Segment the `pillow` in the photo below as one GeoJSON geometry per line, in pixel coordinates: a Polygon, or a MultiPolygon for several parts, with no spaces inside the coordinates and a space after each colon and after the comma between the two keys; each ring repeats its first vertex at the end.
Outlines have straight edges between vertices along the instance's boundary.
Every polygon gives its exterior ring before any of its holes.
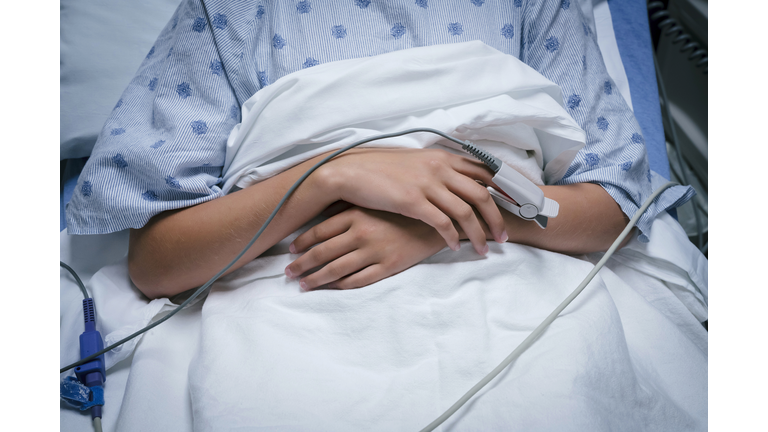
{"type": "Polygon", "coordinates": [[[60,159],[78,158],[89,156],[99,133],[112,110],[165,25],[170,19],[181,0],[60,0],[60,159]]]}

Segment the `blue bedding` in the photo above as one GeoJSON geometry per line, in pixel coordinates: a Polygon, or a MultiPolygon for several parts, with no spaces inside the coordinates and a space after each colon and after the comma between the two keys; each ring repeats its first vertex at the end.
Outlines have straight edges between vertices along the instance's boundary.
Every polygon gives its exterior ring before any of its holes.
{"type": "Polygon", "coordinates": [[[667,156],[653,56],[646,5],[645,0],[630,0],[626,1],[608,1],[618,47],[623,65],[628,79],[635,116],[642,129],[646,144],[651,169],[665,178],[670,179],[670,170],[667,156]]]}

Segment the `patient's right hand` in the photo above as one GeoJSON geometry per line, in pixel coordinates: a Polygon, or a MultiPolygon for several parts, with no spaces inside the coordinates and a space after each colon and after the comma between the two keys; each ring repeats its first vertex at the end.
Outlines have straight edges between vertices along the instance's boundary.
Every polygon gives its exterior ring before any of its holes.
{"type": "Polygon", "coordinates": [[[398,273],[433,255],[445,247],[445,241],[433,228],[423,222],[396,214],[356,207],[352,207],[316,225],[295,239],[290,248],[292,253],[300,253],[314,247],[286,267],[286,276],[297,277],[317,267],[325,266],[316,272],[301,279],[302,290],[308,291],[325,285],[330,288],[347,289],[365,286],[398,273]]]}
{"type": "Polygon", "coordinates": [[[503,242],[507,238],[503,217],[486,188],[475,180],[491,185],[493,175],[490,169],[480,162],[437,149],[391,149],[368,148],[351,150],[335,158],[318,169],[315,174],[337,200],[342,200],[361,207],[395,213],[421,221],[433,227],[453,250],[459,250],[459,233],[453,223],[454,219],[478,252],[484,254],[487,249],[485,231],[473,208],[478,211],[496,242],[503,242]]]}

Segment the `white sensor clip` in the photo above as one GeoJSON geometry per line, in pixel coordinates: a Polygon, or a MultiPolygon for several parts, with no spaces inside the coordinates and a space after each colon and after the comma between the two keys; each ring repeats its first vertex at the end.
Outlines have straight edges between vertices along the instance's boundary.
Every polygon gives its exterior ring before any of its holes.
{"type": "Polygon", "coordinates": [[[559,204],[555,201],[544,196],[543,191],[516,170],[503,163],[493,178],[493,182],[503,191],[501,193],[491,186],[487,187],[493,199],[498,205],[525,220],[534,220],[543,230],[547,225],[548,219],[558,216],[559,204]]]}

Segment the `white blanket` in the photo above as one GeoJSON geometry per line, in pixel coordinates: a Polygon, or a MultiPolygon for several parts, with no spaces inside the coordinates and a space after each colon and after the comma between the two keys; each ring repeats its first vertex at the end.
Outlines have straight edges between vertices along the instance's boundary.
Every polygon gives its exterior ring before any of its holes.
{"type": "MultiPolygon", "coordinates": [[[[244,188],[310,158],[372,136],[415,128],[433,128],[461,140],[470,140],[496,155],[538,185],[554,183],[563,176],[579,149],[584,146],[585,134],[564,108],[560,88],[520,60],[490,47],[478,40],[463,43],[422,47],[396,51],[376,56],[327,63],[290,74],[258,92],[242,105],[243,120],[231,133],[228,140],[223,178],[225,193],[235,186],[244,188]]],[[[419,133],[364,144],[365,147],[391,147],[424,148],[438,143],[461,150],[459,146],[435,134],[419,133]]]]}
{"type": "MultiPolygon", "coordinates": [[[[458,253],[447,249],[410,270],[360,290],[301,293],[295,281],[286,280],[281,270],[294,257],[284,252],[291,238],[272,249],[273,255],[256,260],[215,284],[208,298],[145,335],[131,358],[115,365],[108,361],[105,415],[106,430],[346,430],[417,430],[430,422],[508,354],[582,279],[599,255],[577,258],[513,244],[491,244],[491,252],[483,259],[466,243],[458,253]]],[[[694,314],[706,317],[707,263],[676,222],[666,215],[654,221],[650,244],[633,241],[616,255],[584,292],[516,362],[445,424],[446,430],[707,430],[707,335],[694,314]]],[[[80,269],[88,262],[107,264],[92,277],[84,270],[87,287],[96,300],[100,331],[107,336],[121,328],[144,326],[158,307],[140,296],[128,278],[124,253],[125,235],[74,237],[62,233],[62,258],[80,269]]],[[[77,359],[77,336],[82,328],[79,290],[65,271],[62,275],[62,365],[77,359]]],[[[62,431],[87,422],[76,411],[62,410],[62,431]]]]}
{"type": "MultiPolygon", "coordinates": [[[[105,425],[125,431],[160,430],[419,430],[435,418],[504,358],[582,280],[599,256],[572,257],[509,243],[494,244],[486,257],[479,257],[468,243],[458,253],[447,249],[406,271],[360,290],[301,293],[296,281],[286,279],[282,269],[296,257],[287,253],[288,238],[261,257],[216,283],[206,299],[144,336],[135,348],[128,373],[127,362],[116,363],[131,354],[132,346],[108,357],[109,376],[106,385],[105,425]]],[[[632,240],[532,346],[502,374],[442,426],[442,430],[706,430],[707,421],[707,335],[699,323],[707,314],[707,260],[692,246],[677,223],[665,214],[654,222],[648,245],[632,240]]],[[[84,277],[96,301],[100,329],[111,341],[168,311],[168,300],[146,301],[129,282],[124,254],[125,233],[76,240],[90,245],[75,245],[62,233],[62,260],[79,270],[79,262],[91,264],[84,277]],[[111,246],[107,251],[96,248],[102,240],[111,246]],[[68,255],[74,248],[78,259],[68,255]]],[[[64,272],[62,276],[62,365],[75,360],[79,292],[64,272]]],[[[313,151],[324,152],[348,135],[332,135],[337,140],[282,158],[283,169],[313,151]]],[[[242,157],[252,182],[276,172],[252,170],[270,160],[242,157]]],[[[547,166],[573,147],[564,147],[551,159],[541,143],[539,169],[547,175],[547,166]]],[[[62,426],[75,424],[76,412],[62,411],[62,426]]],[[[282,143],[268,156],[271,160],[287,149],[282,143]]],[[[238,160],[234,152],[228,167],[233,174],[238,160]]]]}

